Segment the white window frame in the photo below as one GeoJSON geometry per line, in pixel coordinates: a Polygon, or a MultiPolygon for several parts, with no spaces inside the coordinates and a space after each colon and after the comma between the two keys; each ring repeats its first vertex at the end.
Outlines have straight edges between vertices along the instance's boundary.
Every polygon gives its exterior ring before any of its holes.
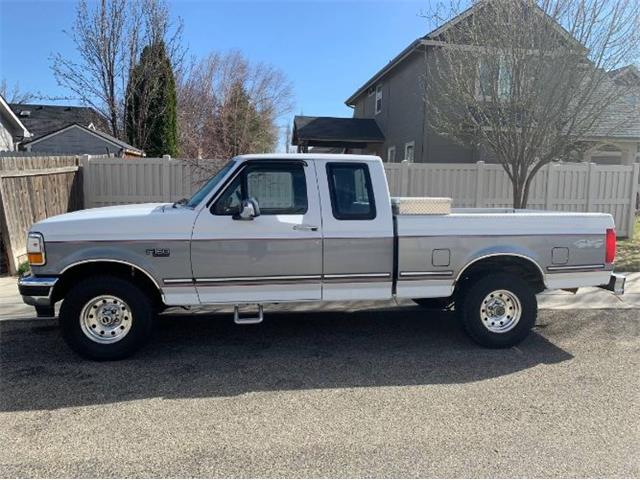
{"type": "Polygon", "coordinates": [[[382,90],[382,84],[378,84],[376,87],[375,94],[374,106],[375,114],[379,114],[382,110],[383,95],[382,90]],[[380,101],[380,108],[378,108],[378,101],[380,101]]]}
{"type": "Polygon", "coordinates": [[[396,149],[395,145],[393,146],[388,147],[387,152],[387,162],[390,163],[395,163],[396,161],[396,149]]]}
{"type": "Polygon", "coordinates": [[[408,163],[413,163],[415,160],[415,141],[413,141],[405,143],[404,148],[404,160],[410,162],[408,163]],[[409,159],[407,157],[407,153],[408,147],[412,147],[413,154],[413,158],[409,159]]]}

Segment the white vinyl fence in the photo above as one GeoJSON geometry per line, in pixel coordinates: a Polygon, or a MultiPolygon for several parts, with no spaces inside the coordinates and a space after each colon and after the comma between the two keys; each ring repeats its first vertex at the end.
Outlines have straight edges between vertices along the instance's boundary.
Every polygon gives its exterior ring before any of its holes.
{"type": "MultiPolygon", "coordinates": [[[[640,166],[599,165],[592,163],[565,163],[545,166],[537,175],[533,182],[527,208],[563,211],[587,211],[611,213],[614,217],[618,234],[624,237],[633,232],[640,166]]],[[[204,181],[201,170],[193,168],[191,162],[162,158],[131,159],[103,158],[85,158],[83,163],[86,208],[129,203],[175,201],[191,195],[204,181]]],[[[443,196],[453,198],[455,207],[510,207],[512,203],[511,183],[500,165],[479,163],[473,164],[384,164],[392,196],[443,196]]],[[[225,162],[215,161],[219,169],[225,162]]]]}

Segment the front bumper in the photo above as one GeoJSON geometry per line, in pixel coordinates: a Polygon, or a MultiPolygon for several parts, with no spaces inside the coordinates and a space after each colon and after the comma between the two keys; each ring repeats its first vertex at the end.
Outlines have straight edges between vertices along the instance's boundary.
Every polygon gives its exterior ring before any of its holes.
{"type": "Polygon", "coordinates": [[[53,288],[58,280],[58,277],[41,277],[30,275],[26,275],[18,279],[18,287],[19,291],[22,296],[24,303],[37,307],[52,307],[52,296],[53,288]]]}
{"type": "Polygon", "coordinates": [[[623,295],[624,293],[626,278],[625,276],[620,274],[612,273],[609,280],[609,284],[600,285],[599,287],[610,291],[617,295],[623,295]]]}

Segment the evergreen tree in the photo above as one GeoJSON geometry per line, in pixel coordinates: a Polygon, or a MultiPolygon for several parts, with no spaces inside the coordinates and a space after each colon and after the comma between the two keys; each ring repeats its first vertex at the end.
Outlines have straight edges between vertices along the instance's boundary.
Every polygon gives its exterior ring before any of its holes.
{"type": "Polygon", "coordinates": [[[172,67],[163,42],[158,42],[144,48],[139,62],[133,69],[130,75],[127,90],[125,124],[126,132],[129,143],[144,150],[148,156],[161,156],[165,154],[176,156],[178,136],[177,127],[177,105],[175,80],[172,67]]]}
{"type": "Polygon", "coordinates": [[[237,81],[232,85],[228,94],[220,106],[216,121],[216,135],[222,144],[219,149],[221,154],[231,157],[239,154],[257,152],[268,152],[274,150],[277,139],[277,135],[272,116],[265,112],[259,112],[246,89],[241,81],[237,81]]]}

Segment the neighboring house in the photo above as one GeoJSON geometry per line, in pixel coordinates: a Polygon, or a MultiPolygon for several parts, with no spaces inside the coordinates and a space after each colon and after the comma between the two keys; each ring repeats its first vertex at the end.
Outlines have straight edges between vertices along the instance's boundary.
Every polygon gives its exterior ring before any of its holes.
{"type": "Polygon", "coordinates": [[[0,151],[11,151],[18,150],[19,144],[25,140],[30,138],[31,134],[26,127],[15,114],[2,96],[0,94],[0,151]]]}
{"type": "Polygon", "coordinates": [[[9,104],[14,113],[25,125],[33,135],[31,139],[21,145],[21,149],[40,153],[63,154],[109,154],[122,157],[144,157],[144,152],[100,130],[107,127],[105,119],[93,109],[88,107],[29,104],[9,104]]]}
{"type": "Polygon", "coordinates": [[[77,124],[72,124],[23,144],[25,150],[40,153],[63,154],[89,154],[96,155],[111,154],[118,157],[130,158],[143,157],[144,152],[110,135],[95,129],[77,124]]]}
{"type": "Polygon", "coordinates": [[[587,140],[595,142],[599,145],[585,154],[586,159],[597,163],[608,164],[629,164],[640,160],[640,124],[637,114],[640,109],[640,73],[635,66],[631,65],[608,72],[611,79],[614,83],[624,89],[626,96],[610,107],[602,119],[593,129],[593,133],[587,140]],[[628,121],[632,117],[635,121],[628,121]]]}
{"type": "MultiPolygon", "coordinates": [[[[388,162],[400,162],[465,163],[491,160],[490,152],[482,148],[466,148],[445,137],[437,134],[431,129],[427,120],[428,113],[424,99],[428,68],[434,60],[434,45],[446,29],[475,13],[480,3],[476,3],[473,7],[425,36],[414,41],[367,81],[344,102],[355,110],[350,125],[342,137],[325,133],[340,131],[339,127],[331,128],[328,124],[342,122],[347,119],[337,119],[329,117],[295,117],[292,142],[301,151],[308,151],[309,147],[330,145],[334,148],[342,147],[343,151],[369,153],[378,155],[388,162]],[[353,132],[367,128],[363,122],[375,121],[383,138],[370,139],[353,138],[353,132]],[[309,118],[313,118],[315,122],[323,122],[322,135],[313,138],[305,133],[308,128],[309,118]]],[[[629,112],[629,105],[640,102],[637,96],[624,100],[628,103],[622,107],[614,104],[603,120],[586,140],[594,144],[594,149],[586,154],[586,158],[596,162],[629,164],[635,161],[640,150],[640,121],[624,124],[623,112],[629,112]]],[[[613,81],[620,85],[637,85],[640,93],[640,75],[635,67],[629,66],[608,73],[613,81]]]]}

